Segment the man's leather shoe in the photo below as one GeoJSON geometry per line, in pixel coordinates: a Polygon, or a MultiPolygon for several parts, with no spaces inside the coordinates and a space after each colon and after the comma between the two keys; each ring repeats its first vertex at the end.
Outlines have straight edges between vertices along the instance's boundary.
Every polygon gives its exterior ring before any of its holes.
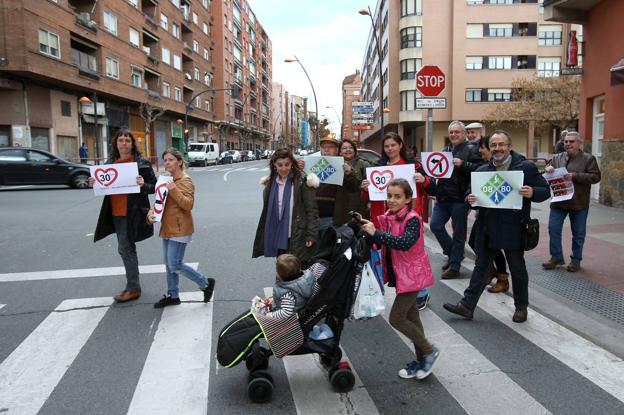
{"type": "Polygon", "coordinates": [[[580,262],[578,261],[571,261],[567,267],[568,268],[566,268],[568,272],[576,272],[580,270],[580,262]]]}
{"type": "Polygon", "coordinates": [[[443,308],[450,312],[461,316],[471,320],[473,319],[473,311],[468,308],[460,302],[456,304],[447,303],[443,304],[443,308]]]}
{"type": "Polygon", "coordinates": [[[542,263],[542,268],[546,270],[550,270],[554,269],[560,265],[565,265],[565,262],[561,260],[558,260],[554,258],[550,258],[548,262],[542,263]]]}
{"type": "Polygon", "coordinates": [[[124,290],[124,291],[118,294],[113,297],[116,302],[121,303],[122,303],[137,299],[141,296],[141,290],[127,291],[124,290]]]}
{"type": "Polygon", "coordinates": [[[442,273],[441,278],[442,279],[454,279],[459,277],[460,276],[460,272],[455,270],[449,269],[446,270],[446,271],[442,273]]]}
{"type": "Polygon", "coordinates": [[[528,316],[528,313],[527,308],[519,308],[515,310],[515,311],[512,318],[512,321],[518,323],[522,323],[526,321],[528,316]]]}

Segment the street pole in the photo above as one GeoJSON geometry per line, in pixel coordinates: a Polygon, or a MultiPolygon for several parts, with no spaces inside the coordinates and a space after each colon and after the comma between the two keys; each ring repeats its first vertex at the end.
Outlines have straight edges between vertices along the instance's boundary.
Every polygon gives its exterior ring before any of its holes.
{"type": "Polygon", "coordinates": [[[428,136],[427,144],[427,148],[429,152],[433,151],[433,110],[434,109],[430,108],[427,111],[427,138],[428,136]]]}
{"type": "Polygon", "coordinates": [[[384,109],[383,86],[382,60],[383,60],[381,47],[380,42],[377,36],[376,31],[376,27],[370,7],[371,6],[367,6],[368,13],[363,13],[364,10],[360,11],[360,14],[368,14],[370,18],[372,26],[374,38],[378,55],[378,66],[379,78],[378,82],[379,92],[379,100],[380,122],[380,127],[381,139],[383,139],[384,133],[384,109]]]}
{"type": "Polygon", "coordinates": [[[95,162],[96,166],[98,164],[99,156],[99,136],[98,117],[97,100],[97,96],[95,92],[93,92],[92,95],[92,99],[94,107],[94,126],[95,148],[95,155],[96,159],[95,162]]]}
{"type": "Polygon", "coordinates": [[[316,120],[315,138],[316,142],[312,149],[316,150],[319,142],[319,120],[318,103],[315,91],[314,86],[305,68],[299,59],[294,55],[295,60],[287,59],[286,58],[285,62],[292,62],[296,61],[300,65],[304,72],[310,84],[313,94],[315,102],[316,120]]]}
{"type": "Polygon", "coordinates": [[[340,140],[342,140],[343,132],[343,124],[342,119],[335,108],[334,107],[330,105],[325,108],[331,108],[334,112],[337,117],[338,120],[340,125],[340,136],[339,134],[340,140]]]}

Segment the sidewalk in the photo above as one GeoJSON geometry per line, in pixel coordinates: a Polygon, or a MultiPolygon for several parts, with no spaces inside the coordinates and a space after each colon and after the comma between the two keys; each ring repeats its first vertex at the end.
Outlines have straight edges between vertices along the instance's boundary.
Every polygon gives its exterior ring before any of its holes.
{"type": "MultiPolygon", "coordinates": [[[[540,242],[535,249],[526,253],[525,258],[531,284],[535,284],[607,318],[624,325],[624,209],[606,207],[596,202],[592,202],[589,209],[587,232],[580,272],[570,273],[563,267],[548,271],[542,268],[540,264],[550,258],[549,250],[548,221],[550,205],[549,201],[532,205],[531,216],[540,220],[540,242]]],[[[563,247],[566,263],[568,263],[571,249],[571,231],[568,218],[565,220],[563,235],[563,247]]],[[[468,235],[476,217],[472,212],[468,219],[468,235]]],[[[466,243],[465,253],[467,257],[474,259],[475,255],[466,243]]],[[[435,241],[434,236],[426,223],[425,232],[435,241]]],[[[447,229],[451,232],[450,221],[447,229]]]]}

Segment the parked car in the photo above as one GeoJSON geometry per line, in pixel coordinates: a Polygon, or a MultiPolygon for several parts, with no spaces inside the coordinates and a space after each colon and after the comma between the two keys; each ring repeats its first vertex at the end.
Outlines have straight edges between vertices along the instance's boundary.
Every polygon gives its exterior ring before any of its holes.
{"type": "Polygon", "coordinates": [[[381,157],[382,156],[378,153],[376,151],[364,148],[358,148],[357,151],[358,157],[365,160],[366,161],[370,164],[372,165],[376,165],[381,157]]]}
{"type": "Polygon", "coordinates": [[[236,150],[227,150],[223,152],[222,152],[220,156],[219,157],[219,164],[229,164],[237,162],[240,162],[241,160],[240,152],[236,150]]]}
{"type": "Polygon", "coordinates": [[[188,155],[189,165],[196,164],[206,166],[209,164],[216,164],[218,159],[219,151],[219,145],[216,143],[201,143],[198,142],[194,143],[189,143],[189,148],[188,155]]]}
{"type": "Polygon", "coordinates": [[[274,152],[274,150],[272,150],[266,149],[262,154],[262,159],[269,159],[272,155],[274,152]]]}
{"type": "Polygon", "coordinates": [[[249,160],[248,153],[247,151],[243,150],[236,150],[239,151],[240,157],[240,161],[243,162],[247,161],[249,160]]]}
{"type": "Polygon", "coordinates": [[[255,160],[256,160],[256,156],[254,151],[250,150],[248,152],[247,150],[248,156],[248,160],[252,161],[255,160]]]}
{"type": "Polygon", "coordinates": [[[91,175],[87,165],[70,162],[39,149],[19,147],[0,148],[0,184],[5,185],[66,185],[75,188],[88,188],[88,179],[91,175]]]}

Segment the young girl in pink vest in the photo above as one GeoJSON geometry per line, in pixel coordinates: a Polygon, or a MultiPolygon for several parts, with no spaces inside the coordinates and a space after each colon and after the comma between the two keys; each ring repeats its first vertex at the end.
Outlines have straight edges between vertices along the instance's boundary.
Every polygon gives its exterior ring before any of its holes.
{"type": "Polygon", "coordinates": [[[362,228],[377,244],[382,246],[382,250],[384,281],[390,286],[396,287],[396,297],[391,309],[389,319],[391,325],[406,336],[414,343],[416,359],[398,372],[400,377],[408,379],[412,378],[423,379],[430,374],[439,355],[439,350],[426,339],[420,318],[416,300],[418,291],[433,284],[434,280],[428,256],[425,250],[421,217],[412,208],[412,190],[406,179],[395,179],[389,182],[387,190],[387,205],[389,209],[385,214],[378,216],[379,231],[371,221],[363,220],[362,228]]]}

